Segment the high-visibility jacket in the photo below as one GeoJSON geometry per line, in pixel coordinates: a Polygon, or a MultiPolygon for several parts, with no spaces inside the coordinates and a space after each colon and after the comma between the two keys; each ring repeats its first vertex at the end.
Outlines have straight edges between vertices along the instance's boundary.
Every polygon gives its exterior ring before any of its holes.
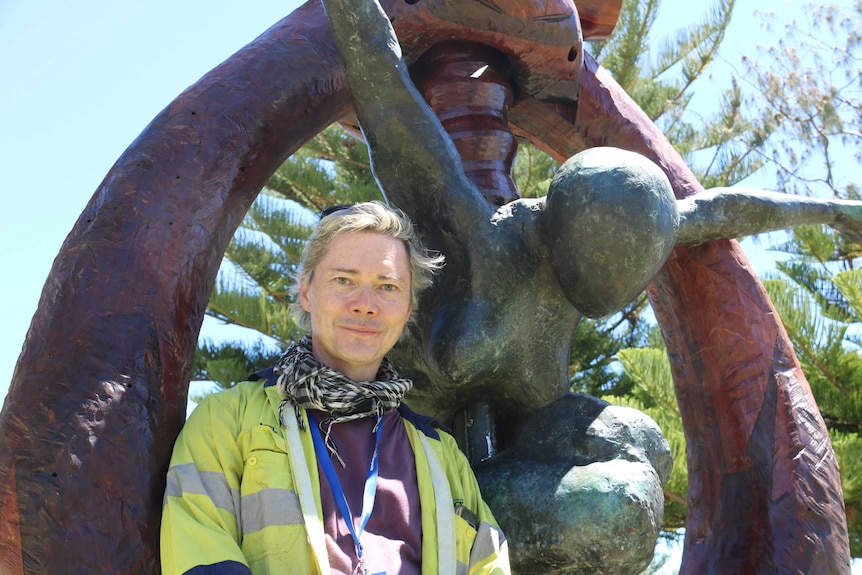
{"type": "MultiPolygon", "coordinates": [[[[248,381],[204,399],[191,414],[176,443],[168,472],[161,528],[161,559],[163,573],[170,575],[186,573],[244,575],[287,574],[330,574],[324,534],[317,462],[309,431],[300,431],[292,407],[288,405],[283,428],[277,415],[283,397],[270,381],[248,381]]],[[[506,541],[481,495],[472,470],[451,436],[431,426],[430,420],[403,407],[399,409],[415,456],[422,520],[422,575],[506,574],[510,573],[506,541]]],[[[308,417],[303,410],[302,415],[308,430],[308,417]]]]}

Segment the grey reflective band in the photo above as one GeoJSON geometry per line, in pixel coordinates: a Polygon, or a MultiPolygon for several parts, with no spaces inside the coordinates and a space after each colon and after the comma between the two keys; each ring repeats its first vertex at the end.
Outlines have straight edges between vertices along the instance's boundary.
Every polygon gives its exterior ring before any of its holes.
{"type": "MultiPolygon", "coordinates": [[[[281,418],[281,422],[287,441],[294,482],[297,488],[299,502],[306,528],[307,537],[317,564],[317,571],[321,573],[330,573],[330,568],[326,545],[323,521],[317,510],[317,504],[307,463],[304,456],[305,450],[299,433],[298,424],[293,420],[289,426],[285,418],[281,418]]],[[[302,408],[302,415],[305,426],[309,425],[306,412],[302,408]]]]}
{"type": "Polygon", "coordinates": [[[484,561],[490,556],[507,554],[507,545],[505,537],[502,531],[498,528],[486,522],[482,522],[480,525],[470,553],[470,564],[471,566],[484,561]]]}
{"type": "Polygon", "coordinates": [[[447,575],[457,571],[456,558],[456,538],[454,524],[454,517],[451,494],[446,474],[429,441],[424,434],[418,433],[428,463],[435,499],[438,539],[438,575],[447,575]]]}
{"type": "Polygon", "coordinates": [[[181,497],[185,495],[204,495],[210,498],[215,506],[237,516],[239,508],[239,491],[229,487],[226,477],[221,472],[200,472],[193,463],[189,463],[175,466],[169,469],[167,476],[166,496],[181,497]]]}
{"type": "Polygon", "coordinates": [[[256,493],[243,496],[241,506],[242,511],[241,518],[242,535],[251,534],[273,525],[304,525],[298,495],[290,489],[266,489],[256,493]]]}

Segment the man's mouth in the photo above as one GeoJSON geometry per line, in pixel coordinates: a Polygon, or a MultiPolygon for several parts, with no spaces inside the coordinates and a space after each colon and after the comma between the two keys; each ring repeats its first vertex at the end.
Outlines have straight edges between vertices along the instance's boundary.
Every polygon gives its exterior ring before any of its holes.
{"type": "Polygon", "coordinates": [[[347,324],[341,326],[342,328],[352,332],[357,333],[363,335],[373,335],[379,333],[380,329],[374,326],[362,325],[347,324]]]}

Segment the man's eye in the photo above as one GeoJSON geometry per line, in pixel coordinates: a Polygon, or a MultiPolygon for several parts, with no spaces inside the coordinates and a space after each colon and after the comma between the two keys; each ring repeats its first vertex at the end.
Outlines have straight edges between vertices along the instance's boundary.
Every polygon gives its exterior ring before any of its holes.
{"type": "Polygon", "coordinates": [[[341,285],[346,285],[350,282],[347,278],[343,277],[337,277],[333,279],[335,283],[341,285]]]}
{"type": "Polygon", "coordinates": [[[393,284],[384,284],[382,287],[383,291],[389,292],[393,292],[398,290],[397,286],[393,284]]]}

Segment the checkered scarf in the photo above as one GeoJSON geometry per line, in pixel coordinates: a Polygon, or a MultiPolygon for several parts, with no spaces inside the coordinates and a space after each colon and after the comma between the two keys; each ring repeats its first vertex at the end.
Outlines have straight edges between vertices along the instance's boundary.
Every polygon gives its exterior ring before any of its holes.
{"type": "MultiPolygon", "coordinates": [[[[323,365],[313,356],[311,348],[312,336],[305,336],[299,341],[291,345],[275,365],[274,370],[277,375],[277,388],[285,397],[280,407],[281,412],[288,402],[293,405],[300,429],[305,430],[300,408],[319,410],[330,413],[330,417],[320,424],[330,451],[340,459],[329,437],[329,432],[333,424],[377,415],[377,426],[384,413],[396,409],[400,404],[405,393],[412,388],[412,380],[400,378],[387,358],[383,359],[375,381],[356,382],[343,374],[323,365]]],[[[285,424],[282,412],[280,413],[281,423],[285,424]]]]}

